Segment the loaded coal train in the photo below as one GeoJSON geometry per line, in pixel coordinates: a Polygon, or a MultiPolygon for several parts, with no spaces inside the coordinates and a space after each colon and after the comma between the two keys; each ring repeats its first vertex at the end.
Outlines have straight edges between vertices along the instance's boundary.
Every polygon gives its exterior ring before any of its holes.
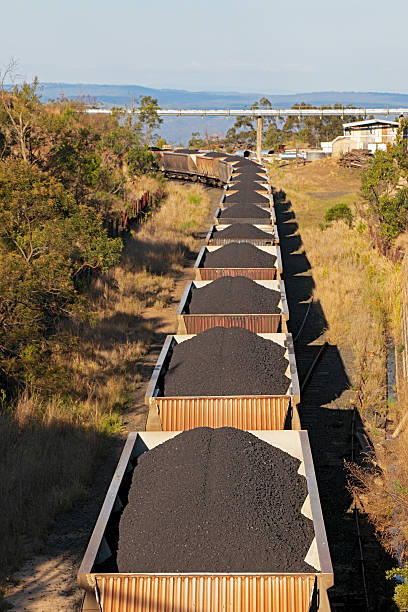
{"type": "Polygon", "coordinates": [[[272,193],[265,167],[247,159],[219,154],[164,153],[160,155],[167,175],[177,178],[201,174],[226,185],[218,211],[195,264],[196,280],[188,283],[177,311],[178,333],[167,336],[146,392],[148,411],[146,431],[129,434],[78,573],[78,580],[85,593],[83,610],[163,612],[213,611],[284,612],[330,611],[328,589],[335,583],[307,431],[302,431],[297,410],[300,392],[292,335],[287,332],[288,310],[272,193]]]}

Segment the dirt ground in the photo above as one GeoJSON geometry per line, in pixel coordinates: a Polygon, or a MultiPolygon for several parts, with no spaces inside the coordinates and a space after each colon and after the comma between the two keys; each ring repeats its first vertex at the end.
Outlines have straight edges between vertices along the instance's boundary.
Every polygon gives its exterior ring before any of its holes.
{"type": "MultiPolygon", "coordinates": [[[[102,457],[86,500],[75,505],[72,510],[57,518],[41,553],[28,560],[13,578],[15,584],[4,601],[14,610],[33,612],[63,612],[80,610],[83,594],[76,584],[76,575],[90,536],[122,449],[124,441],[129,431],[144,431],[147,417],[147,408],[144,403],[145,390],[166,335],[176,331],[176,309],[182,295],[186,282],[194,278],[193,266],[197,254],[193,253],[186,259],[183,273],[176,281],[172,302],[168,307],[159,309],[149,308],[144,313],[144,319],[150,322],[155,330],[154,339],[149,352],[140,362],[138,368],[142,381],[135,392],[133,406],[122,416],[126,430],[121,435],[113,436],[102,457]]],[[[197,235],[200,244],[202,244],[220,199],[221,189],[209,189],[211,200],[211,212],[202,230],[197,235]]]]}

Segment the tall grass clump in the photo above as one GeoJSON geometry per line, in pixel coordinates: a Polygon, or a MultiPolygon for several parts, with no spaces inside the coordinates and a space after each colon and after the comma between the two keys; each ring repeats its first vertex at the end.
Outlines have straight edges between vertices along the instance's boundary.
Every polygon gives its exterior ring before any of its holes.
{"type": "Polygon", "coordinates": [[[41,546],[44,535],[57,513],[66,509],[76,500],[84,495],[104,437],[105,416],[100,410],[96,402],[73,402],[57,396],[47,400],[37,395],[26,392],[13,404],[0,412],[0,519],[0,578],[3,583],[26,555],[41,546]]]}

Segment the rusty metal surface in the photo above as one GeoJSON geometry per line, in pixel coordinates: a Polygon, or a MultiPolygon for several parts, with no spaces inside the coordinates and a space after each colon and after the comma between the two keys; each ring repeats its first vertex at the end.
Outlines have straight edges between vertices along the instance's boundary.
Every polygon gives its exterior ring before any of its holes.
{"type": "Polygon", "coordinates": [[[189,155],[170,152],[164,152],[163,157],[164,171],[171,171],[189,173],[189,155]]]}
{"type": "Polygon", "coordinates": [[[194,610],[200,612],[309,612],[316,579],[314,575],[160,575],[155,576],[127,574],[119,575],[95,575],[100,595],[102,612],[190,612],[194,610]]]}
{"type": "Polygon", "coordinates": [[[197,167],[195,162],[196,156],[192,154],[189,154],[188,157],[188,168],[190,173],[193,174],[197,174],[198,172],[197,167]]]}
{"type": "Polygon", "coordinates": [[[198,174],[211,177],[219,178],[219,160],[215,158],[208,158],[197,155],[196,158],[196,163],[198,174]]]}
{"type": "Polygon", "coordinates": [[[173,431],[186,430],[201,426],[216,427],[230,426],[246,430],[283,430],[290,402],[290,396],[258,396],[204,397],[154,397],[150,400],[152,405],[157,409],[163,431],[173,431]]]}
{"type": "Polygon", "coordinates": [[[244,276],[256,280],[273,280],[277,278],[277,268],[196,268],[196,272],[197,280],[213,280],[225,276],[244,276]]]}
{"type": "Polygon", "coordinates": [[[181,316],[184,322],[186,331],[183,333],[192,334],[196,334],[217,326],[228,327],[239,327],[244,328],[255,333],[275,333],[281,330],[282,314],[246,314],[242,315],[238,314],[182,314],[181,316]]]}
{"type": "Polygon", "coordinates": [[[231,173],[231,165],[226,161],[221,161],[220,159],[218,167],[219,178],[225,183],[228,183],[231,173]]]}
{"type": "Polygon", "coordinates": [[[227,183],[232,172],[232,163],[218,159],[208,158],[195,154],[179,153],[171,151],[162,151],[158,156],[161,161],[162,170],[166,172],[170,172],[193,175],[199,175],[220,180],[224,183],[227,183]]]}

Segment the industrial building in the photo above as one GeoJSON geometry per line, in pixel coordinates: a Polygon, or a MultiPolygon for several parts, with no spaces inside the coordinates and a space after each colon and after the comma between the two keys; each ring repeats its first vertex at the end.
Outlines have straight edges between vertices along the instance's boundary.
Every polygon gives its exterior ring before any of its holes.
{"type": "Polygon", "coordinates": [[[343,135],[336,138],[330,142],[322,142],[321,147],[326,154],[330,154],[334,157],[338,157],[345,153],[354,149],[365,149],[374,152],[377,150],[385,150],[395,142],[399,123],[395,121],[380,119],[370,119],[366,120],[343,124],[343,135]]]}

